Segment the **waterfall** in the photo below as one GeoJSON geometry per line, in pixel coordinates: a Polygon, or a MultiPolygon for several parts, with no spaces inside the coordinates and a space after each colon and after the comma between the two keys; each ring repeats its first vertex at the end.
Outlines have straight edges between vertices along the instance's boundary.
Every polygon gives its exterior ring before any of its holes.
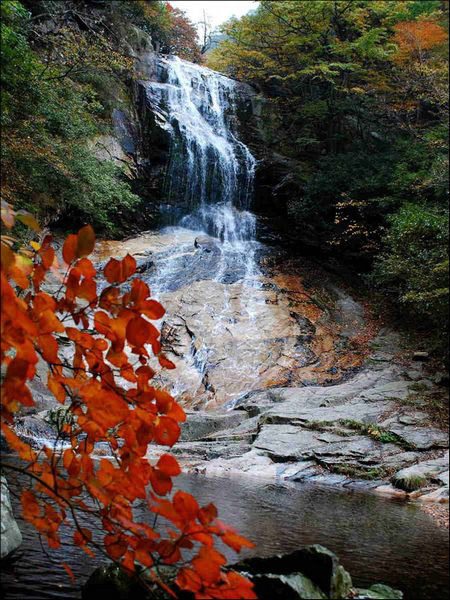
{"type": "Polygon", "coordinates": [[[173,57],[159,59],[158,81],[145,82],[147,97],[164,130],[170,134],[170,151],[164,191],[172,226],[163,230],[170,238],[170,246],[155,258],[156,269],[148,280],[154,296],[158,298],[168,310],[164,323],[167,330],[180,332],[184,349],[187,335],[191,350],[182,353],[182,368],[175,374],[173,392],[178,396],[212,398],[231,399],[243,388],[252,390],[258,383],[257,356],[265,342],[261,338],[261,314],[267,312],[256,255],[260,246],[256,240],[256,219],[250,210],[256,161],[249,149],[239,138],[238,128],[239,88],[236,82],[214,71],[173,57]],[[194,238],[199,250],[194,249],[194,238]]]}
{"type": "Polygon", "coordinates": [[[236,113],[237,107],[236,82],[212,70],[182,60],[176,57],[159,60],[159,82],[148,82],[146,91],[158,105],[161,112],[166,114],[171,136],[171,146],[169,163],[166,174],[165,193],[168,203],[186,206],[186,213],[178,224],[191,229],[201,230],[229,244],[234,244],[254,238],[255,222],[254,216],[248,211],[251,200],[256,161],[247,146],[238,139],[236,128],[236,113]]]}

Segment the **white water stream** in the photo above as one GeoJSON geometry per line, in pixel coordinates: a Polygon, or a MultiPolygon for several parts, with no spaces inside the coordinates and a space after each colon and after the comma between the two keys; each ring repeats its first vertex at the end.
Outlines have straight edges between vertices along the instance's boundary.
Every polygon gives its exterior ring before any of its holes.
{"type": "MultiPolygon", "coordinates": [[[[260,272],[254,256],[258,245],[255,239],[256,218],[249,210],[252,197],[256,160],[246,145],[239,140],[237,131],[238,83],[209,69],[181,60],[175,56],[160,60],[158,82],[147,82],[147,93],[166,119],[166,126],[171,134],[171,151],[166,175],[165,192],[168,203],[183,208],[184,213],[170,230],[174,251],[168,253],[167,259],[157,261],[157,268],[150,281],[153,293],[170,307],[170,291],[177,287],[184,275],[182,269],[192,267],[180,259],[180,240],[186,237],[186,229],[196,232],[197,237],[210,236],[208,252],[214,253],[215,260],[208,259],[211,266],[206,278],[217,284],[224,284],[218,288],[213,309],[205,299],[204,311],[208,314],[208,339],[195,352],[195,368],[202,374],[215,353],[214,340],[222,340],[231,335],[230,324],[237,312],[246,329],[246,338],[257,339],[260,334],[256,317],[265,299],[254,291],[260,287],[260,272]],[[239,290],[226,284],[239,282],[239,290]]],[[[242,366],[242,356],[231,357],[230,372],[238,373],[242,366]]],[[[250,389],[258,382],[256,371],[250,389]]],[[[187,248],[181,246],[181,257],[187,248]]]]}

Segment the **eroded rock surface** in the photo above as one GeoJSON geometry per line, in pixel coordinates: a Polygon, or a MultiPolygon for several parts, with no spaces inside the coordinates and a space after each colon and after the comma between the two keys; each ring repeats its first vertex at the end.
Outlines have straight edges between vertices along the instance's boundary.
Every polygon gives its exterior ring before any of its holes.
{"type": "Polygon", "coordinates": [[[249,241],[247,251],[253,254],[258,267],[251,272],[241,249],[221,244],[220,240],[184,229],[174,228],[163,233],[148,234],[123,242],[107,242],[101,246],[99,259],[109,255],[120,257],[129,252],[135,256],[139,264],[149,261],[152,267],[141,275],[149,282],[153,291],[168,311],[161,323],[163,349],[178,368],[172,373],[165,374],[162,383],[173,385],[173,391],[187,406],[214,409],[231,404],[243,396],[257,390],[282,387],[304,385],[329,385],[340,381],[360,366],[364,351],[349,340],[364,330],[363,309],[344,292],[329,291],[319,286],[311,287],[311,279],[306,268],[281,272],[279,268],[264,268],[271,259],[267,256],[268,248],[249,241]]]}

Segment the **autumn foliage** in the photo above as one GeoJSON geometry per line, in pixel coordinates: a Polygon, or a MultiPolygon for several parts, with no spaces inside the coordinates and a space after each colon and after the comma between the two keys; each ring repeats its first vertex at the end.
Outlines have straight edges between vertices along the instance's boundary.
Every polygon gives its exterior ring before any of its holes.
{"type": "Polygon", "coordinates": [[[395,27],[395,31],[394,40],[398,48],[397,58],[400,60],[405,60],[411,57],[417,60],[422,60],[424,52],[447,41],[448,35],[444,28],[430,20],[422,19],[418,20],[398,23],[395,27]]]}
{"type": "MultiPolygon", "coordinates": [[[[91,226],[85,226],[76,235],[68,235],[62,250],[64,269],[58,263],[50,235],[17,251],[17,242],[10,234],[2,236],[1,283],[1,362],[6,367],[1,408],[1,427],[8,444],[22,459],[21,466],[5,463],[2,468],[19,469],[27,475],[29,484],[21,493],[23,515],[54,549],[60,546],[59,530],[70,514],[74,529],[73,542],[90,555],[96,550],[105,553],[129,572],[135,572],[137,565],[144,568],[143,586],[153,581],[168,589],[157,573],[159,564],[179,565],[176,581],[179,588],[192,591],[196,598],[255,598],[250,582],[237,573],[224,570],[226,558],[213,547],[217,538],[236,551],[251,544],[217,519],[217,511],[213,504],[201,507],[191,495],[179,490],[172,495],[172,481],[181,471],[176,459],[168,453],[161,453],[155,465],[146,457],[150,445],[172,448],[180,435],[180,424],[186,417],[182,407],[165,391],[151,384],[159,366],[168,369],[175,367],[162,353],[158,329],[151,323],[164,316],[164,308],[152,298],[147,284],[135,277],[136,261],[130,254],[122,260],[111,259],[102,270],[107,286],[99,291],[96,267],[88,257],[94,249],[95,237],[91,226]],[[58,402],[68,408],[69,418],[65,419],[59,434],[66,443],[63,451],[57,447],[36,450],[19,438],[14,431],[14,419],[21,407],[35,404],[28,384],[34,377],[39,359],[48,364],[48,387],[58,402]],[[166,525],[165,531],[135,520],[131,508],[137,500],[146,503],[150,512],[166,525]],[[96,460],[90,455],[98,441],[108,445],[112,459],[96,460]],[[41,289],[49,274],[60,279],[59,291],[52,295],[41,289]],[[87,518],[104,532],[100,541],[85,523],[87,518]],[[71,359],[67,358],[67,339],[72,347],[71,359]],[[61,338],[65,338],[65,354],[61,352],[61,338]],[[188,550],[190,559],[182,556],[188,550]]],[[[15,213],[10,205],[2,203],[2,221],[9,230],[17,218],[37,230],[39,226],[29,214],[15,213]]]]}

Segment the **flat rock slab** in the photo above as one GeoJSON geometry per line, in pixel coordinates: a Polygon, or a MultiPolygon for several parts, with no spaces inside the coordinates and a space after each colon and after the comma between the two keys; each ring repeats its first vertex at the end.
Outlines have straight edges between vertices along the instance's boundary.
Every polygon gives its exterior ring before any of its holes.
{"type": "Polygon", "coordinates": [[[394,402],[387,401],[373,403],[355,402],[355,401],[340,405],[332,406],[305,407],[303,403],[299,405],[297,401],[291,400],[270,409],[267,413],[271,423],[282,423],[295,421],[314,422],[337,422],[341,420],[350,420],[362,423],[376,423],[380,421],[384,415],[395,408],[394,402]]]}
{"type": "Polygon", "coordinates": [[[239,425],[244,421],[248,419],[248,415],[242,411],[236,411],[223,414],[214,414],[198,411],[187,412],[187,419],[181,426],[180,442],[198,440],[214,432],[231,429],[239,425]]]}
{"type": "Polygon", "coordinates": [[[327,447],[331,442],[338,441],[343,442],[344,438],[334,434],[309,431],[290,425],[282,425],[276,424],[263,426],[253,445],[255,448],[263,450],[278,461],[283,460],[287,461],[302,458],[312,457],[318,451],[327,447]]]}
{"type": "Polygon", "coordinates": [[[427,450],[435,448],[448,448],[449,442],[449,438],[447,433],[438,429],[430,427],[407,426],[400,423],[395,424],[381,424],[388,430],[401,438],[411,446],[421,450],[427,450]]]}

